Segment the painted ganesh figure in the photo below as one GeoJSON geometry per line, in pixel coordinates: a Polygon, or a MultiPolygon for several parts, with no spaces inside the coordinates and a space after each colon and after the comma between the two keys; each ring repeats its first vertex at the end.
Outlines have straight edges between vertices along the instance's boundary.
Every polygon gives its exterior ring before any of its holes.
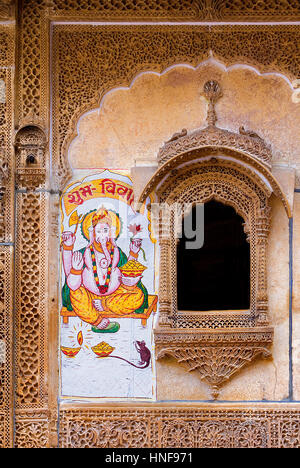
{"type": "Polygon", "coordinates": [[[133,313],[142,313],[148,306],[148,293],[141,280],[144,267],[136,261],[142,244],[142,239],[131,239],[129,257],[116,244],[116,238],[120,230],[119,221],[115,213],[102,207],[86,216],[82,223],[82,228],[89,240],[88,245],[80,250],[74,252],[74,244],[77,236],[69,230],[62,233],[63,265],[66,280],[63,289],[63,304],[69,311],[73,311],[80,319],[92,325],[92,330],[99,333],[104,332],[112,333],[119,330],[119,323],[110,321],[108,317],[125,317],[133,313]],[[126,264],[130,267],[134,263],[136,270],[134,276],[126,273],[126,264]]]}

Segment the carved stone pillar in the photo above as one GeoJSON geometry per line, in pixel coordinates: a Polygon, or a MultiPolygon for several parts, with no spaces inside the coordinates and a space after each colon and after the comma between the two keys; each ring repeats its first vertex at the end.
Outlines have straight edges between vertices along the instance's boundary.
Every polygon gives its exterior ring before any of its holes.
{"type": "Polygon", "coordinates": [[[269,206],[266,206],[260,213],[256,221],[257,247],[258,275],[258,287],[257,298],[256,317],[256,321],[257,325],[266,325],[269,323],[268,318],[268,304],[267,281],[267,275],[266,252],[270,227],[270,214],[271,210],[269,206]]]}
{"type": "MultiPolygon", "coordinates": [[[[13,447],[13,433],[14,429],[13,412],[14,403],[13,398],[13,340],[14,286],[14,196],[15,181],[14,176],[14,156],[11,145],[11,141],[14,129],[13,117],[14,83],[13,59],[14,55],[14,27],[12,20],[9,26],[2,23],[0,27],[1,46],[0,63],[0,448],[13,447]]],[[[5,5],[0,6],[0,17],[5,16],[5,5]]],[[[4,18],[9,19],[9,15],[4,18]]]]}
{"type": "Polygon", "coordinates": [[[47,208],[49,195],[45,189],[46,174],[45,163],[46,138],[44,133],[39,127],[32,124],[25,126],[19,130],[16,136],[16,219],[16,262],[15,275],[16,293],[15,338],[16,419],[16,432],[15,447],[46,447],[49,443],[49,421],[47,377],[48,370],[47,327],[47,260],[46,256],[47,248],[47,208]]]}
{"type": "Polygon", "coordinates": [[[170,257],[171,243],[170,239],[160,237],[160,270],[159,293],[159,301],[160,305],[159,310],[159,327],[171,327],[171,317],[170,319],[171,311],[171,282],[169,265],[170,263],[170,257]]]}
{"type": "Polygon", "coordinates": [[[151,220],[154,236],[159,239],[160,251],[160,267],[159,290],[159,301],[160,305],[159,310],[159,319],[158,323],[159,327],[164,327],[168,328],[172,326],[170,317],[171,313],[171,273],[168,267],[171,257],[171,235],[170,237],[171,229],[170,230],[171,222],[171,211],[168,204],[160,204],[154,203],[148,206],[148,208],[151,213],[151,220]]]}

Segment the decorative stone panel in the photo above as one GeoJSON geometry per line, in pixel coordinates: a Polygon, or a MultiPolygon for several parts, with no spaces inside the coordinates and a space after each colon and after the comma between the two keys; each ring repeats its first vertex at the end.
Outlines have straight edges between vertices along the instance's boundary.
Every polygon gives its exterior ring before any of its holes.
{"type": "Polygon", "coordinates": [[[15,448],[45,448],[49,447],[49,416],[47,412],[37,411],[23,411],[18,413],[18,419],[16,423],[16,427],[15,448]]]}
{"type": "Polygon", "coordinates": [[[61,447],[66,448],[203,448],[300,448],[300,428],[299,409],[297,405],[291,405],[281,409],[282,405],[238,405],[234,406],[226,405],[203,405],[199,404],[176,406],[166,405],[114,407],[102,407],[62,408],[60,414],[60,435],[61,447]]]}

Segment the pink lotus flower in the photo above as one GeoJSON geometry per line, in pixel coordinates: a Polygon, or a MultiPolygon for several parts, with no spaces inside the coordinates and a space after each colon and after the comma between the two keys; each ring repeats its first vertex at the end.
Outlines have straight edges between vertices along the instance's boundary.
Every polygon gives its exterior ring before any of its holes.
{"type": "Polygon", "coordinates": [[[140,224],[139,225],[135,224],[131,224],[130,226],[129,224],[128,230],[132,233],[132,237],[133,237],[137,234],[141,232],[142,232],[142,228],[140,224]]]}

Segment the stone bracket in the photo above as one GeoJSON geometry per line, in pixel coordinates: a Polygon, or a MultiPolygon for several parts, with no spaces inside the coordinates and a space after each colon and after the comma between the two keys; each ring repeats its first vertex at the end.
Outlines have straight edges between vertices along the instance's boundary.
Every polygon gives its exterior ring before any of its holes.
{"type": "Polygon", "coordinates": [[[30,190],[33,190],[37,188],[41,185],[45,183],[46,175],[46,168],[18,168],[16,172],[16,183],[19,188],[26,188],[30,190]]]}
{"type": "Polygon", "coordinates": [[[187,370],[190,372],[195,370],[199,372],[201,380],[203,380],[211,387],[213,399],[217,399],[220,387],[232,376],[241,370],[244,366],[252,361],[260,355],[265,358],[270,357],[271,353],[269,349],[273,341],[273,328],[269,327],[257,327],[257,328],[225,330],[191,330],[173,329],[166,331],[162,329],[155,330],[156,359],[160,359],[166,356],[170,356],[176,359],[180,363],[184,364],[187,370]]]}

